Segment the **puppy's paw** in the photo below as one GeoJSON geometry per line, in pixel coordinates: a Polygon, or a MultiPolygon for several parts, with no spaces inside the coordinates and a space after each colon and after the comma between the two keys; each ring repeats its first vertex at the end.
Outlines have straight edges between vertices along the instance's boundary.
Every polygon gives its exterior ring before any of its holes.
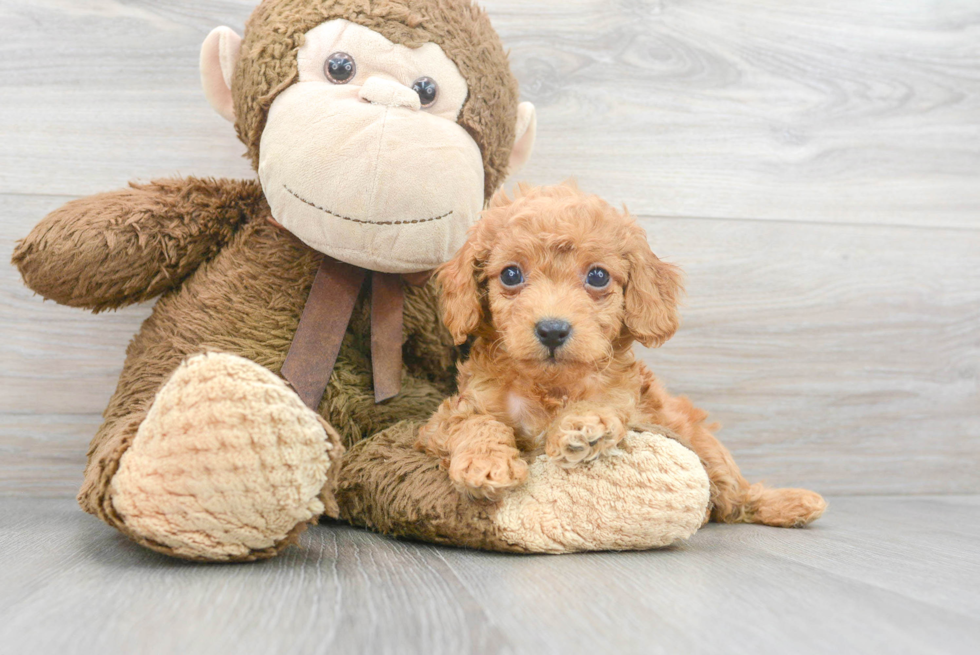
{"type": "Polygon", "coordinates": [[[458,452],[453,454],[449,469],[449,476],[459,491],[474,499],[494,502],[500,499],[505,492],[522,484],[527,479],[528,467],[524,460],[520,459],[518,450],[511,448],[498,451],[484,452],[458,452]]]}
{"type": "Polygon", "coordinates": [[[569,467],[593,460],[618,444],[626,436],[626,430],[621,420],[610,412],[596,412],[578,415],[574,414],[564,416],[550,429],[546,444],[546,454],[563,466],[569,467]]]}

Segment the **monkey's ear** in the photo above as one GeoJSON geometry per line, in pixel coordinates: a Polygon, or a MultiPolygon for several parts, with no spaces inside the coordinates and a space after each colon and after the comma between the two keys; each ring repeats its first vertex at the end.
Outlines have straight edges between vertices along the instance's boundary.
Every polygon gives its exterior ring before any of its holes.
{"type": "Polygon", "coordinates": [[[516,133],[515,142],[509,159],[508,174],[513,175],[517,172],[526,164],[532,152],[536,134],[536,113],[534,105],[529,102],[521,102],[517,109],[516,133]]]}
{"type": "Polygon", "coordinates": [[[202,84],[206,98],[216,112],[227,120],[235,122],[234,105],[231,90],[231,84],[241,49],[241,37],[230,28],[222,26],[212,30],[206,38],[201,48],[200,65],[202,84]]]}

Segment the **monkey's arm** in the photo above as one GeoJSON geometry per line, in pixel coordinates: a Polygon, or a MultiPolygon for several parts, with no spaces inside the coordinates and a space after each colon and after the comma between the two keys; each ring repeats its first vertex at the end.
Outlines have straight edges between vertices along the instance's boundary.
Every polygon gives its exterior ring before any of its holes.
{"type": "Polygon", "coordinates": [[[16,246],[12,261],[19,269],[27,286],[43,296],[61,304],[101,311],[147,300],[176,286],[231,239],[238,227],[261,210],[265,203],[260,185],[255,181],[184,178],[161,180],[75,200],[48,215],[16,246]]]}

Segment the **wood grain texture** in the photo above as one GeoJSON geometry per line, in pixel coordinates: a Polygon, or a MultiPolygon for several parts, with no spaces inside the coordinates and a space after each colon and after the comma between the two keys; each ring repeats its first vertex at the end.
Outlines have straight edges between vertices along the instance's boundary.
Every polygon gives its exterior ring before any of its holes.
{"type": "Polygon", "coordinates": [[[66,500],[0,499],[0,651],[12,653],[186,653],[447,653],[732,653],[822,653],[967,654],[980,642],[980,564],[974,547],[980,535],[980,500],[976,497],[936,498],[833,498],[827,516],[807,530],[783,530],[754,526],[708,526],[683,545],[666,551],[553,556],[508,556],[395,541],[340,525],[318,525],[278,559],[249,565],[194,565],[171,560],[132,544],[66,500]]]}
{"type": "MultiPolygon", "coordinates": [[[[980,285],[980,232],[896,227],[821,225],[768,222],[643,218],[643,223],[658,255],[685,268],[688,291],[680,333],[659,350],[645,351],[644,358],[673,391],[689,395],[725,426],[720,435],[750,477],[781,485],[807,485],[826,493],[980,493],[980,285]]],[[[15,269],[0,269],[0,413],[7,419],[0,436],[6,455],[0,493],[74,493],[78,474],[36,476],[47,464],[64,473],[70,456],[81,469],[85,444],[114,388],[127,343],[149,310],[144,306],[96,316],[41,301],[19,283],[15,269]]],[[[8,258],[14,233],[24,234],[42,213],[62,200],[48,197],[0,196],[0,214],[7,218],[0,234],[0,257],[8,258]]]]}
{"type": "Polygon", "coordinates": [[[537,183],[575,174],[587,188],[626,202],[636,212],[653,215],[977,227],[980,220],[980,12],[975,2],[871,1],[746,0],[640,1],[617,2],[587,1],[507,4],[522,15],[513,22],[497,20],[510,48],[524,93],[541,108],[541,150],[529,177],[537,183]]]}
{"type": "MultiPolygon", "coordinates": [[[[536,183],[577,176],[586,187],[628,204],[638,213],[667,216],[772,219],[976,227],[980,210],[980,11],[972,0],[828,1],[817,4],[804,0],[622,0],[490,0],[485,3],[511,54],[525,97],[539,105],[539,143],[525,176],[536,183]]],[[[0,94],[1,192],[83,194],[118,186],[132,177],[148,178],[165,174],[246,175],[249,171],[231,128],[209,109],[199,88],[196,53],[210,28],[225,22],[239,31],[255,0],[191,2],[187,0],[1,0],[0,5],[0,94]]]]}
{"type": "MultiPolygon", "coordinates": [[[[545,184],[575,174],[583,186],[641,214],[658,254],[686,268],[689,292],[683,330],[665,348],[645,356],[674,391],[686,393],[725,425],[721,435],[750,477],[837,493],[980,493],[980,188],[980,12],[974,2],[828,2],[729,0],[713,2],[485,1],[508,48],[525,96],[539,106],[539,143],[524,177],[545,184]]],[[[240,29],[255,1],[0,0],[0,262],[43,215],[73,197],[167,174],[251,176],[231,127],[209,109],[198,86],[197,52],[204,35],[218,23],[240,29]]],[[[74,494],[87,442],[115,385],[126,345],[150,310],[147,305],[98,316],[42,302],[21,285],[16,270],[0,265],[0,494],[74,494]]]]}

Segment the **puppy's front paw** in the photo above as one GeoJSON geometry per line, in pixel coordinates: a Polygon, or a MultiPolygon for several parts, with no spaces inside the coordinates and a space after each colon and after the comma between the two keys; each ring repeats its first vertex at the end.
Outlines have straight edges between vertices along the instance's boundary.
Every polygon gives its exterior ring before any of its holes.
{"type": "Polygon", "coordinates": [[[564,416],[552,427],[547,437],[546,454],[563,466],[569,467],[594,460],[604,452],[616,446],[626,436],[626,430],[621,420],[611,413],[596,412],[586,414],[564,416]]]}
{"type": "Polygon", "coordinates": [[[499,500],[505,492],[522,484],[527,478],[528,468],[516,449],[507,449],[502,451],[485,453],[463,452],[454,453],[449,468],[449,476],[459,490],[474,499],[493,501],[499,500]]]}

